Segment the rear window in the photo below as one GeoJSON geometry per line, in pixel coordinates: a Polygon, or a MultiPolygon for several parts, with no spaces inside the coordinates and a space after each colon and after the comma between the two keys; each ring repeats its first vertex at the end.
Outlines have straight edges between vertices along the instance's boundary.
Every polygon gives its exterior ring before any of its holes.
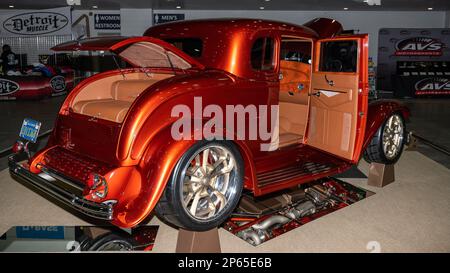
{"type": "Polygon", "coordinates": [[[265,37],[263,38],[258,38],[254,43],[251,50],[251,64],[253,69],[263,71],[274,70],[273,54],[274,56],[274,40],[271,38],[265,37]]]}
{"type": "Polygon", "coordinates": [[[165,39],[165,41],[173,45],[184,52],[185,53],[192,57],[197,58],[201,57],[203,48],[203,44],[201,39],[197,38],[173,38],[171,39],[165,39]]]}
{"type": "Polygon", "coordinates": [[[341,41],[337,41],[325,42],[321,43],[321,55],[319,69],[320,71],[329,72],[357,72],[357,41],[353,40],[341,41]]]}

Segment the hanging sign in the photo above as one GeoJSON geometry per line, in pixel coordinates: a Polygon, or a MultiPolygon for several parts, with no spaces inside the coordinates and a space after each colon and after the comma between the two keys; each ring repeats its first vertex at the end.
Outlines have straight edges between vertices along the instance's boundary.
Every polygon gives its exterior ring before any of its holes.
{"type": "Polygon", "coordinates": [[[63,7],[65,8],[60,8],[31,11],[17,11],[1,15],[0,16],[0,36],[4,37],[21,36],[65,35],[71,35],[71,20],[70,7],[63,7]]]}

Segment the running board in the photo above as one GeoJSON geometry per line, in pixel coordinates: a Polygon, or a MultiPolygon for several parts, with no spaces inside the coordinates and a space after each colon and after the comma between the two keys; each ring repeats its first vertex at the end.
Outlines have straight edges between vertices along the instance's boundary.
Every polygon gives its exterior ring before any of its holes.
{"type": "Polygon", "coordinates": [[[330,163],[324,164],[313,162],[303,162],[298,164],[289,166],[275,171],[270,171],[261,173],[257,175],[258,183],[259,187],[264,187],[274,183],[282,183],[283,181],[295,179],[297,178],[300,179],[304,177],[315,175],[319,175],[323,173],[327,173],[334,169],[337,165],[330,163]]]}

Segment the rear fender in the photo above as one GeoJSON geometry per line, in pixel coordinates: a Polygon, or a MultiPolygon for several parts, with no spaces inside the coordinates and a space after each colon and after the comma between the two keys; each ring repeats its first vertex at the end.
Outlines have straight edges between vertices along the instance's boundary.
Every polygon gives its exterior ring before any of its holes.
{"type": "Polygon", "coordinates": [[[409,109],[405,106],[396,101],[390,100],[379,100],[369,104],[368,111],[368,115],[366,128],[364,142],[362,149],[364,151],[370,142],[377,131],[387,119],[391,115],[394,113],[400,113],[406,121],[409,119],[410,113],[409,109]]]}
{"type": "MultiPolygon", "coordinates": [[[[116,217],[113,223],[123,227],[131,227],[136,225],[145,219],[154,209],[162,194],[179,159],[196,141],[193,134],[190,140],[174,140],[171,134],[171,126],[167,126],[156,134],[152,139],[145,151],[144,155],[137,166],[140,174],[139,179],[129,180],[124,188],[123,197],[115,208],[116,217]]],[[[251,153],[249,149],[243,142],[235,141],[235,144],[239,150],[244,161],[245,169],[245,188],[252,188],[255,175],[253,162],[251,160],[251,153]]]]}

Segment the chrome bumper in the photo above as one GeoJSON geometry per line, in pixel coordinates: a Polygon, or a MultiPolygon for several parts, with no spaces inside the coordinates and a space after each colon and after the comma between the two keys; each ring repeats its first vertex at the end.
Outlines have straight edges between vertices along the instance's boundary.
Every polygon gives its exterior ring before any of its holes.
{"type": "MultiPolygon", "coordinates": [[[[31,172],[18,163],[17,158],[19,154],[9,156],[9,169],[11,174],[21,178],[26,182],[38,188],[44,192],[60,201],[81,212],[89,216],[105,220],[111,220],[113,215],[113,203],[97,203],[86,199],[61,187],[52,181],[43,178],[31,172]]],[[[70,184],[71,187],[80,183],[72,182],[68,179],[54,173],[47,169],[45,169],[45,173],[61,183],[70,184]]]]}

